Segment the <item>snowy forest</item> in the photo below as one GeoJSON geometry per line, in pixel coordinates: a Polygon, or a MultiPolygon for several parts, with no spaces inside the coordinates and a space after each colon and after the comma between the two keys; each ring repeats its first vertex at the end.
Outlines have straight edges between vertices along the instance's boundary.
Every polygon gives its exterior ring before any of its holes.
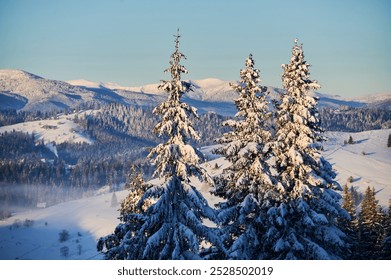
{"type": "MultiPolygon", "coordinates": [[[[0,133],[0,198],[3,203],[0,218],[7,215],[7,205],[33,207],[39,203],[46,202],[47,206],[89,195],[94,191],[105,185],[111,185],[113,190],[117,190],[128,181],[129,174],[132,166],[144,174],[144,178],[149,179],[154,171],[147,159],[148,149],[159,142],[159,138],[151,132],[158,119],[152,113],[152,108],[136,107],[113,103],[104,107],[95,115],[76,114],[73,121],[81,125],[88,136],[96,140],[93,144],[63,142],[55,145],[58,156],[55,156],[43,141],[37,141],[38,136],[17,131],[0,133]]],[[[227,129],[220,125],[227,118],[213,113],[206,113],[194,120],[194,125],[202,135],[196,145],[201,146],[213,144],[215,139],[227,129]]],[[[3,121],[41,119],[42,114],[36,112],[32,113],[9,111],[2,111],[3,121]]],[[[56,116],[58,112],[44,114],[44,119],[56,116]]]]}
{"type": "MultiPolygon", "coordinates": [[[[0,132],[0,220],[10,218],[17,209],[33,209],[53,206],[63,202],[96,196],[105,188],[108,192],[127,191],[127,197],[120,202],[119,223],[108,236],[99,235],[97,250],[107,259],[391,259],[391,199],[387,210],[376,198],[377,192],[372,185],[361,193],[355,185],[358,176],[348,178],[346,182],[337,181],[335,169],[324,154],[325,131],[352,133],[371,130],[389,129],[391,125],[391,111],[385,107],[322,107],[314,92],[320,88],[318,82],[310,78],[309,66],[304,57],[303,46],[295,40],[289,63],[282,65],[282,88],[273,93],[261,84],[261,75],[251,54],[245,59],[244,68],[239,72],[238,81],[230,84],[235,97],[232,104],[236,114],[223,116],[206,110],[202,113],[184,101],[195,85],[182,77],[188,70],[181,64],[186,57],[180,51],[180,34],[175,35],[175,50],[165,71],[171,79],[162,81],[158,89],[164,93],[155,107],[150,104],[134,105],[128,103],[88,101],[62,110],[30,111],[11,109],[0,110],[0,127],[27,126],[36,121],[41,132],[10,129],[0,132]],[[69,141],[48,141],[41,135],[56,131],[72,135],[69,141]],[[216,158],[224,159],[225,164],[208,165],[209,161],[216,158]],[[201,153],[206,146],[213,148],[213,153],[201,153]],[[70,128],[60,128],[67,121],[74,125],[70,128]],[[75,141],[76,134],[82,138],[90,141],[75,141]]],[[[343,140],[346,149],[369,139],[349,137],[343,140]]],[[[391,134],[382,134],[384,147],[391,147],[391,134]]],[[[44,84],[50,89],[59,84],[65,88],[63,81],[44,84]]],[[[362,150],[360,154],[365,157],[369,151],[362,150]]]]}
{"type": "MultiPolygon", "coordinates": [[[[318,101],[311,93],[320,87],[316,80],[310,80],[309,65],[305,60],[302,46],[295,40],[290,61],[283,65],[282,83],[284,88],[278,100],[271,102],[261,85],[260,72],[255,66],[255,61],[250,54],[245,61],[245,68],[239,71],[240,81],[231,85],[239,96],[234,100],[237,110],[235,117],[221,121],[223,129],[214,136],[220,145],[216,147],[215,153],[224,157],[230,164],[219,176],[211,177],[200,164],[205,160],[194,144],[201,139],[198,129],[194,124],[198,117],[196,108],[184,103],[181,97],[192,89],[190,84],[182,80],[182,75],[188,71],[180,62],[187,57],[180,52],[180,34],[175,35],[175,50],[171,57],[169,67],[164,71],[170,73],[171,79],[162,81],[159,87],[168,93],[166,100],[153,109],[153,113],[160,118],[158,124],[152,130],[163,141],[150,149],[146,159],[152,161],[154,183],[145,182],[141,173],[133,175],[128,185],[129,193],[120,208],[120,222],[113,233],[99,239],[97,248],[104,253],[106,259],[310,259],[391,259],[391,211],[382,209],[376,201],[374,190],[369,187],[362,197],[353,188],[343,187],[335,180],[336,174],[331,165],[321,154],[324,137],[319,114],[318,101]],[[217,205],[210,205],[194,183],[194,178],[210,186],[212,194],[222,199],[217,205]]],[[[151,136],[150,141],[155,141],[155,136],[151,136]]],[[[361,129],[355,125],[351,129],[361,129]]]]}

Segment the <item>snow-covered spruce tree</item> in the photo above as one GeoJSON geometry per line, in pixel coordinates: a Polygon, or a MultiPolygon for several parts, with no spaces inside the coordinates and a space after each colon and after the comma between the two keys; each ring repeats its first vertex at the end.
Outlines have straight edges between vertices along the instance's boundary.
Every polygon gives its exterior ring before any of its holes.
{"type": "Polygon", "coordinates": [[[229,257],[233,259],[259,259],[261,249],[260,238],[263,233],[262,221],[270,204],[274,204],[275,194],[270,168],[267,161],[270,157],[270,151],[269,142],[271,137],[270,128],[270,120],[271,114],[266,95],[261,89],[260,82],[259,70],[254,68],[254,61],[251,54],[245,62],[246,68],[240,71],[240,82],[232,86],[239,95],[235,102],[238,111],[234,119],[227,121],[223,124],[231,127],[231,131],[224,134],[219,143],[226,144],[214,152],[223,155],[232,165],[223,171],[222,175],[216,178],[215,193],[227,200],[219,205],[219,219],[222,226],[223,240],[229,252],[229,257]]]}
{"type": "Polygon", "coordinates": [[[391,199],[389,199],[388,211],[385,215],[384,230],[384,236],[382,242],[381,258],[384,259],[390,260],[391,258],[391,199]]]}
{"type": "Polygon", "coordinates": [[[358,219],[356,212],[356,206],[354,200],[354,193],[355,191],[353,187],[350,188],[346,185],[343,186],[342,199],[343,199],[342,204],[342,208],[345,209],[349,216],[348,218],[342,216],[339,220],[339,224],[343,230],[347,235],[349,239],[351,246],[347,252],[344,256],[350,258],[348,259],[354,258],[358,247],[359,228],[359,224],[358,219]]]}
{"type": "Polygon", "coordinates": [[[171,80],[163,81],[159,88],[167,92],[168,96],[167,100],[156,107],[154,113],[161,116],[162,120],[155,128],[155,132],[160,136],[167,136],[168,140],[152,149],[149,155],[156,167],[155,176],[160,178],[161,184],[153,186],[146,191],[140,203],[151,198],[156,201],[143,213],[142,224],[139,229],[134,235],[133,239],[138,243],[132,243],[133,252],[127,258],[137,257],[141,259],[195,259],[199,258],[204,243],[211,247],[217,246],[223,249],[216,234],[216,229],[207,227],[204,223],[205,218],[215,220],[215,211],[209,207],[207,202],[200,192],[191,184],[190,177],[195,176],[201,180],[212,181],[200,165],[203,155],[186,142],[191,138],[198,140],[199,138],[189,119],[191,115],[197,117],[196,109],[181,101],[182,95],[188,91],[190,87],[188,83],[181,81],[181,73],[187,73],[186,68],[179,63],[185,57],[179,50],[179,33],[175,37],[175,51],[171,56],[170,67],[165,71],[171,73],[171,80]]]}
{"type": "Polygon", "coordinates": [[[357,259],[376,259],[380,258],[381,245],[383,237],[383,213],[381,208],[378,203],[378,200],[376,200],[374,187],[373,189],[368,186],[365,192],[361,205],[361,210],[359,214],[359,224],[360,228],[359,241],[359,246],[357,254],[357,259]]]}
{"type": "Polygon", "coordinates": [[[341,197],[336,191],[342,189],[335,180],[335,174],[330,163],[321,155],[323,137],[317,110],[317,99],[311,95],[311,91],[320,87],[316,81],[310,80],[309,71],[309,66],[304,59],[303,49],[298,43],[296,38],[289,64],[281,65],[284,71],[282,77],[284,91],[277,105],[276,132],[273,148],[278,182],[277,188],[283,198],[268,210],[268,221],[266,237],[263,241],[265,248],[265,258],[276,259],[337,259],[343,257],[343,250],[346,246],[345,240],[346,236],[337,225],[337,221],[348,214],[341,207],[339,203],[341,197]]]}
{"type": "Polygon", "coordinates": [[[145,238],[141,236],[136,236],[136,234],[140,229],[145,219],[144,218],[145,210],[151,205],[151,201],[147,200],[140,201],[145,192],[151,185],[144,182],[144,181],[140,173],[136,173],[134,167],[132,167],[132,173],[130,177],[131,179],[128,183],[130,192],[125,199],[121,202],[120,210],[120,218],[121,223],[117,225],[113,233],[99,239],[97,246],[98,251],[103,251],[106,259],[111,260],[138,259],[142,257],[140,251],[135,249],[139,248],[137,243],[142,244],[145,242],[145,238]]]}
{"type": "Polygon", "coordinates": [[[121,203],[120,210],[119,208],[120,214],[120,220],[125,221],[128,219],[128,215],[134,213],[139,214],[144,212],[152,203],[150,200],[144,200],[143,203],[139,203],[145,192],[151,185],[145,182],[141,172],[137,171],[134,164],[131,169],[131,173],[129,175],[128,181],[125,185],[125,189],[129,189],[131,191],[127,196],[121,203]]]}
{"type": "Polygon", "coordinates": [[[347,185],[344,185],[343,188],[342,199],[343,197],[342,208],[343,208],[347,211],[351,218],[354,218],[356,215],[356,208],[354,203],[352,191],[349,189],[347,185]]]}

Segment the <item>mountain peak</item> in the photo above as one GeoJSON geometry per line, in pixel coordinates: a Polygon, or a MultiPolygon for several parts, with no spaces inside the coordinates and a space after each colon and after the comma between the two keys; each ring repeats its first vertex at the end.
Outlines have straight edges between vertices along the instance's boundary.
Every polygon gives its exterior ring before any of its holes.
{"type": "Polygon", "coordinates": [[[98,88],[102,86],[102,83],[92,81],[84,79],[76,79],[78,80],[73,80],[65,81],[69,84],[75,86],[77,86],[89,88],[98,88]]]}
{"type": "MultiPolygon", "coordinates": [[[[158,84],[149,84],[136,87],[122,86],[115,83],[106,83],[90,81],[85,79],[72,80],[67,82],[46,79],[22,70],[6,69],[0,69],[0,109],[5,108],[15,108],[25,110],[61,110],[65,108],[70,108],[90,103],[105,104],[113,102],[117,102],[127,104],[140,104],[152,106],[161,100],[166,95],[158,88],[158,84]]],[[[191,91],[186,94],[187,102],[193,102],[192,104],[204,111],[219,111],[221,114],[222,103],[225,107],[230,106],[235,110],[233,101],[238,95],[230,85],[230,81],[226,81],[216,78],[206,78],[197,80],[186,80],[194,86],[191,91]]],[[[360,99],[346,99],[339,96],[335,96],[319,93],[314,93],[321,97],[319,106],[338,108],[341,106],[358,107],[363,107],[390,108],[391,100],[390,93],[374,95],[360,99]]],[[[281,89],[271,87],[267,87],[271,98],[278,98],[281,89]]]]}
{"type": "Polygon", "coordinates": [[[14,79],[12,80],[21,79],[43,79],[43,78],[39,76],[28,72],[23,70],[15,69],[0,69],[0,79],[14,79]]]}

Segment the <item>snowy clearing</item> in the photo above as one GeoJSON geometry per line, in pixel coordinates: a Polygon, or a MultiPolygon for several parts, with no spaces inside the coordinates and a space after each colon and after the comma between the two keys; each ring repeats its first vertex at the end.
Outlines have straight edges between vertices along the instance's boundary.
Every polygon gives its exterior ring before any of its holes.
{"type": "Polygon", "coordinates": [[[391,134],[391,129],[384,130],[380,130],[366,131],[358,133],[336,132],[329,132],[326,134],[329,139],[324,146],[325,149],[324,154],[325,158],[332,164],[337,173],[337,180],[341,185],[345,184],[351,175],[354,181],[347,186],[357,187],[362,193],[368,186],[376,188],[376,196],[380,204],[386,207],[391,196],[391,148],[387,148],[387,143],[388,135],[391,134]],[[356,143],[353,144],[344,144],[345,139],[347,141],[350,135],[356,143]]]}
{"type": "Polygon", "coordinates": [[[85,114],[88,115],[98,111],[96,110],[88,110],[82,112],[66,115],[59,115],[58,117],[50,119],[33,121],[21,123],[5,126],[0,127],[0,133],[16,131],[21,132],[27,133],[35,135],[36,141],[43,140],[45,144],[48,144],[54,142],[58,144],[66,142],[73,143],[85,143],[92,144],[93,140],[88,137],[84,132],[84,130],[81,126],[74,122],[74,119],[77,114],[79,117],[85,114]]]}

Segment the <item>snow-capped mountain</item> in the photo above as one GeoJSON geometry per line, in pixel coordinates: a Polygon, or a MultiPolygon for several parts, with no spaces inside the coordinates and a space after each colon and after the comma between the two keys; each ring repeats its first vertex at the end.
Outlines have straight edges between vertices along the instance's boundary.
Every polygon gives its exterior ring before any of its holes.
{"type": "Polygon", "coordinates": [[[151,95],[128,91],[124,91],[120,89],[114,91],[98,83],[84,81],[83,86],[77,86],[61,81],[46,79],[30,73],[20,70],[0,70],[0,109],[15,109],[29,111],[47,111],[60,110],[79,107],[88,104],[104,105],[114,102],[125,104],[129,104],[148,105],[157,103],[161,98],[151,95]]]}
{"type": "MultiPolygon", "coordinates": [[[[215,78],[205,78],[207,79],[195,80],[188,80],[188,82],[192,84],[192,90],[186,95],[188,99],[196,101],[202,101],[206,102],[210,101],[225,102],[232,103],[235,98],[237,98],[237,94],[232,89],[231,84],[237,81],[226,81],[215,78]]],[[[388,108],[391,103],[391,93],[374,94],[359,98],[344,98],[338,95],[332,95],[316,92],[315,95],[320,98],[319,106],[324,107],[337,108],[341,106],[344,106],[356,108],[367,107],[388,108]]],[[[83,80],[66,81],[71,85],[79,86],[91,89],[96,88],[105,88],[113,90],[119,90],[158,95],[165,94],[162,90],[158,89],[158,84],[150,84],[134,87],[121,86],[115,83],[102,83],[83,80]]],[[[267,86],[266,89],[269,93],[271,98],[276,99],[283,89],[267,86]]]]}
{"type": "Polygon", "coordinates": [[[45,79],[27,72],[19,70],[0,70],[0,100],[5,102],[1,102],[0,108],[8,108],[21,109],[29,111],[37,110],[48,111],[58,109],[64,109],[72,106],[76,106],[84,102],[90,101],[91,103],[96,98],[96,94],[94,92],[78,87],[73,86],[65,82],[45,79]]]}
{"type": "MultiPolygon", "coordinates": [[[[38,76],[21,70],[10,70],[2,69],[0,73],[0,109],[10,108],[19,110],[32,111],[38,110],[45,111],[59,110],[78,107],[88,104],[98,104],[102,105],[114,102],[124,104],[153,106],[165,99],[165,93],[158,89],[158,84],[151,84],[140,86],[122,86],[115,83],[103,83],[80,79],[65,82],[47,79],[38,76]]],[[[233,115],[236,111],[233,102],[237,95],[229,84],[235,81],[225,81],[215,78],[209,78],[200,80],[188,80],[192,85],[192,91],[187,94],[185,101],[191,105],[197,107],[200,112],[212,111],[225,115],[233,115]]],[[[339,96],[334,96],[321,93],[314,93],[320,97],[320,107],[337,108],[341,106],[356,107],[373,107],[386,109],[391,108],[391,93],[386,93],[353,99],[346,99],[339,96]]],[[[282,89],[267,87],[271,98],[276,98],[282,89]]]]}
{"type": "MultiPolygon", "coordinates": [[[[192,86],[192,90],[186,95],[190,98],[196,100],[224,101],[231,101],[236,95],[231,86],[229,81],[225,81],[215,78],[206,78],[208,79],[196,80],[187,80],[192,86]]],[[[72,85],[90,89],[99,88],[104,88],[114,90],[118,90],[134,92],[138,92],[148,94],[154,94],[158,95],[165,94],[162,90],[158,89],[158,84],[149,84],[141,86],[122,86],[115,83],[105,83],[95,82],[82,79],[78,80],[71,80],[66,82],[72,85]]]]}
{"type": "Polygon", "coordinates": [[[377,93],[379,94],[375,94],[362,97],[356,100],[359,102],[362,102],[368,104],[367,106],[375,108],[391,110],[391,93],[377,93]]]}

